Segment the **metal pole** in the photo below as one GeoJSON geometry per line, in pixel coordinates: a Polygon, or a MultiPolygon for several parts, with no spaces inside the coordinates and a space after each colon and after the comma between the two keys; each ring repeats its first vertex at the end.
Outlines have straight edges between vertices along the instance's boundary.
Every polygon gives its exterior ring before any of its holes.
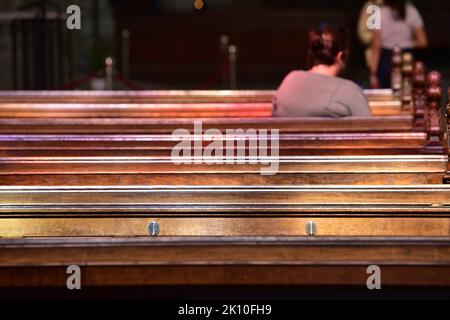
{"type": "Polygon", "coordinates": [[[126,29],[122,31],[122,73],[125,78],[129,79],[130,73],[130,34],[129,30],[126,29]]]}
{"type": "Polygon", "coordinates": [[[18,91],[19,87],[19,72],[18,61],[19,61],[18,54],[18,29],[19,25],[18,20],[13,20],[12,23],[11,27],[12,49],[12,67],[13,89],[18,91]]]}
{"type": "Polygon", "coordinates": [[[229,89],[232,90],[236,90],[237,86],[237,58],[238,50],[237,46],[231,44],[228,50],[229,54],[229,89]]]}
{"type": "MultiPolygon", "coordinates": [[[[35,24],[35,20],[20,20],[20,25],[21,41],[20,52],[21,64],[22,78],[21,89],[29,90],[32,89],[36,89],[35,85],[37,81],[30,76],[30,59],[33,59],[34,61],[39,60],[34,57],[35,52],[34,51],[36,40],[34,37],[34,34],[32,34],[32,28],[37,27],[35,24]],[[31,38],[34,43],[30,44],[30,35],[31,33],[31,38]],[[33,53],[30,56],[30,51],[33,53]]],[[[38,89],[42,89],[39,86],[38,89]]]]}
{"type": "Polygon", "coordinates": [[[220,42],[222,51],[227,52],[229,47],[229,36],[227,35],[222,35],[220,38],[220,42]]]}
{"type": "MultiPolygon", "coordinates": [[[[229,47],[229,36],[223,34],[220,38],[220,47],[221,51],[220,60],[219,62],[221,67],[229,59],[228,57],[229,51],[228,53],[229,47]]],[[[226,89],[229,85],[229,73],[228,75],[229,70],[226,71],[228,72],[223,72],[222,77],[222,87],[226,89]]]]}
{"type": "Polygon", "coordinates": [[[107,57],[105,61],[106,66],[105,70],[106,78],[106,90],[113,90],[113,60],[111,57],[107,57]]]}

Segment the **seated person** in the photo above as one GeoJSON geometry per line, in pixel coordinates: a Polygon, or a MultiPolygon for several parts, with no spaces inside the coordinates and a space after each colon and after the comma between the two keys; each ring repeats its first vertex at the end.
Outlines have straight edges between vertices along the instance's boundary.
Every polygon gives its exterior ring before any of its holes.
{"type": "Polygon", "coordinates": [[[308,58],[312,67],[307,71],[292,71],[283,81],[274,99],[274,117],[360,117],[371,116],[371,110],[362,89],[356,83],[337,77],[343,72],[348,54],[348,36],[344,30],[338,30],[329,26],[324,26],[319,30],[313,30],[309,32],[309,43],[308,58]]]}

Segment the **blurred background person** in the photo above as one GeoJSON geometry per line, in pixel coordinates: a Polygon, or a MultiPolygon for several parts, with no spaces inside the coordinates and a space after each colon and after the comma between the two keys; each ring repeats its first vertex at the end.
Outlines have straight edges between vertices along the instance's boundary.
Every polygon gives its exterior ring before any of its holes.
{"type": "Polygon", "coordinates": [[[370,68],[371,75],[370,82],[372,88],[391,88],[392,51],[397,45],[405,52],[411,52],[414,54],[415,49],[422,49],[428,47],[428,41],[424,26],[424,22],[418,10],[411,2],[404,0],[384,0],[381,12],[381,30],[374,30],[372,42],[372,54],[370,68]]]}
{"type": "Polygon", "coordinates": [[[367,48],[365,52],[366,63],[368,68],[370,68],[370,64],[371,60],[372,52],[371,48],[373,39],[373,30],[369,29],[367,22],[370,17],[370,13],[368,11],[369,7],[373,5],[382,6],[383,2],[382,0],[370,0],[365,3],[360,13],[357,32],[360,40],[364,45],[367,48]]]}
{"type": "Polygon", "coordinates": [[[371,116],[371,110],[361,88],[354,82],[337,77],[344,71],[349,53],[348,44],[348,33],[344,30],[325,25],[320,28],[309,32],[308,58],[311,68],[307,71],[292,71],[283,81],[274,99],[274,116],[281,117],[340,117],[371,116]]]}

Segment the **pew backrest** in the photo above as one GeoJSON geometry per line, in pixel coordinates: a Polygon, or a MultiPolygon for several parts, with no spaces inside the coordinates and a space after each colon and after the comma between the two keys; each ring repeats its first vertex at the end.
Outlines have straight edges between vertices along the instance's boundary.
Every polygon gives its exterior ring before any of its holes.
{"type": "Polygon", "coordinates": [[[193,132],[196,124],[201,124],[202,129],[218,129],[224,132],[228,129],[238,128],[246,130],[251,129],[264,129],[271,130],[278,129],[282,133],[338,133],[361,132],[407,132],[413,130],[413,116],[388,116],[390,117],[348,118],[260,118],[256,119],[228,118],[207,118],[163,119],[103,118],[84,119],[80,118],[67,118],[7,119],[0,119],[0,130],[1,134],[12,133],[16,134],[39,133],[93,133],[101,134],[114,133],[118,134],[123,133],[169,134],[178,129],[184,129],[193,132]]]}
{"type": "MultiPolygon", "coordinates": [[[[159,91],[155,90],[153,91],[0,91],[0,103],[37,103],[42,104],[55,103],[60,104],[64,103],[111,104],[129,104],[136,103],[159,104],[172,103],[176,104],[191,103],[272,103],[276,91],[263,90],[243,91],[245,90],[225,91],[215,91],[211,90],[207,91],[159,91]]],[[[400,99],[394,95],[391,89],[374,90],[363,90],[369,101],[396,101],[400,99]]]]}

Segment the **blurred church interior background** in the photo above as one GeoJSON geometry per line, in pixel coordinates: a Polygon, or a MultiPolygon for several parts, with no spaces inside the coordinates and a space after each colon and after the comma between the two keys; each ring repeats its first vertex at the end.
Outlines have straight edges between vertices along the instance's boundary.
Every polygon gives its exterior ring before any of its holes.
{"type": "MultiPolygon", "coordinates": [[[[20,89],[51,90],[89,89],[95,85],[95,79],[104,68],[105,57],[113,57],[116,76],[119,80],[114,82],[114,89],[226,89],[228,84],[222,73],[227,60],[221,47],[221,40],[228,39],[229,43],[237,46],[236,89],[275,89],[286,74],[291,70],[305,67],[306,53],[306,30],[323,22],[328,22],[347,28],[352,36],[352,57],[346,76],[366,87],[368,75],[364,61],[364,48],[356,36],[357,20],[364,1],[323,0],[309,1],[283,0],[196,0],[106,0],[90,1],[86,0],[56,1],[3,0],[0,4],[0,90],[20,89]],[[65,26],[65,9],[72,4],[79,5],[82,11],[82,29],[69,31],[65,26]],[[40,21],[43,9],[50,21],[47,25],[40,21]]],[[[450,79],[450,19],[450,2],[443,0],[435,1],[415,0],[415,4],[423,14],[431,48],[421,53],[421,58],[430,69],[437,68],[442,71],[444,79],[450,79]]]]}

